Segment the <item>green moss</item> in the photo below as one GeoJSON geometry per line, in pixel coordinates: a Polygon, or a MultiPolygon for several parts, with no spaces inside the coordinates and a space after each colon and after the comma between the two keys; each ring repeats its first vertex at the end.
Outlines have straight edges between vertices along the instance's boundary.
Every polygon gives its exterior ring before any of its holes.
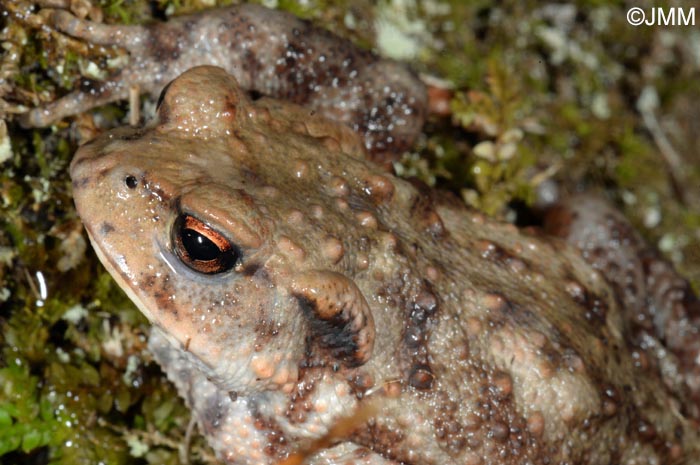
{"type": "Polygon", "coordinates": [[[686,102],[696,101],[700,84],[693,69],[691,46],[685,47],[693,28],[633,28],[626,23],[624,5],[593,2],[551,7],[556,13],[549,17],[537,2],[507,2],[497,5],[484,1],[475,6],[454,1],[448,29],[438,24],[436,32],[447,48],[425,59],[431,70],[454,81],[458,90],[453,101],[453,119],[464,127],[466,136],[458,135],[464,142],[454,142],[455,133],[444,134],[451,141],[433,137],[423,153],[433,169],[442,174],[444,153],[469,167],[451,171],[447,186],[461,185],[468,202],[493,214],[508,217],[512,203],[533,201],[535,187],[544,178],[553,176],[564,191],[599,190],[618,203],[652,243],[659,245],[663,238],[666,252],[695,284],[700,286],[700,231],[691,225],[699,210],[700,162],[695,148],[689,142],[697,132],[687,121],[699,118],[686,102]],[[674,180],[668,165],[637,110],[637,100],[645,86],[653,86],[661,100],[655,112],[682,158],[681,179],[674,180]],[[478,145],[488,141],[497,146],[506,127],[524,131],[512,161],[486,160],[473,154],[478,145]],[[662,220],[651,225],[649,211],[658,207],[662,220]],[[459,28],[460,34],[446,34],[443,30],[459,28]]]}
{"type": "Polygon", "coordinates": [[[54,414],[49,401],[39,402],[37,392],[39,379],[35,376],[31,376],[26,365],[19,363],[19,359],[15,358],[10,365],[0,370],[0,384],[3,388],[0,392],[0,455],[16,450],[29,452],[38,447],[60,444],[65,436],[62,426],[54,414]]]}
{"type": "MultiPolygon", "coordinates": [[[[695,147],[700,87],[690,45],[693,28],[630,27],[625,20],[625,4],[594,1],[549,6],[557,15],[546,14],[541,2],[432,0],[414,4],[424,27],[417,42],[420,48],[414,68],[447,79],[454,87],[451,118],[432,117],[415,151],[404,156],[400,171],[461,194],[467,203],[502,218],[512,219],[522,204],[532,204],[538,184],[553,177],[564,190],[597,189],[619,204],[651,242],[658,245],[700,289],[700,161],[695,147]],[[681,181],[674,186],[666,162],[635,106],[644,86],[654,86],[660,100],[655,112],[684,163],[681,181]],[[659,210],[659,220],[650,226],[649,211],[659,210]]],[[[50,463],[177,463],[179,445],[183,442],[190,414],[151,361],[141,359],[147,326],[143,317],[100,267],[81,236],[81,226],[72,207],[67,166],[76,146],[67,122],[45,130],[24,130],[9,120],[14,158],[0,166],[0,257],[0,455],[18,464],[45,451],[50,463]],[[39,296],[38,272],[47,284],[48,296],[39,296]],[[78,257],[66,257],[75,249],[78,257]]],[[[86,48],[77,41],[63,41],[11,16],[7,30],[8,42],[21,44],[17,70],[8,77],[9,93],[1,95],[7,102],[28,106],[51,99],[76,85],[81,64],[89,60],[101,64],[118,52],[100,47],[86,48]]],[[[341,33],[368,48],[374,46],[377,8],[389,13],[393,2],[297,1],[279,0],[279,6],[341,33]]],[[[104,0],[99,2],[107,22],[142,23],[152,19],[149,1],[104,0]]],[[[161,0],[157,5],[163,15],[181,14],[204,7],[199,0],[161,0]]],[[[190,448],[195,462],[214,462],[200,438],[190,448]]],[[[123,106],[113,105],[99,110],[106,119],[116,121],[123,116],[123,106]]],[[[8,2],[0,8],[19,8],[22,2],[8,2]]]]}

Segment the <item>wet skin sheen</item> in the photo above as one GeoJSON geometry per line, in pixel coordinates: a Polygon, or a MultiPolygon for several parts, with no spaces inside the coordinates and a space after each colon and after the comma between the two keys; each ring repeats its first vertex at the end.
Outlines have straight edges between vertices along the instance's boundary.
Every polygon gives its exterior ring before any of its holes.
{"type": "Polygon", "coordinates": [[[80,148],[71,166],[76,205],[101,261],[153,324],[149,347],[190,407],[202,431],[225,464],[273,464],[304,454],[312,464],[658,464],[691,463],[699,448],[695,420],[693,343],[684,344],[677,329],[694,328],[694,296],[655,256],[641,254],[637,237],[620,216],[593,200],[583,200],[553,213],[550,230],[572,238],[585,253],[557,239],[491,221],[447,195],[392,176],[367,159],[363,139],[350,129],[300,106],[265,98],[252,102],[233,77],[218,67],[196,67],[182,74],[164,92],[155,123],[146,128],[126,128],[106,133],[80,148]],[[639,247],[628,253],[622,244],[639,247]]]}

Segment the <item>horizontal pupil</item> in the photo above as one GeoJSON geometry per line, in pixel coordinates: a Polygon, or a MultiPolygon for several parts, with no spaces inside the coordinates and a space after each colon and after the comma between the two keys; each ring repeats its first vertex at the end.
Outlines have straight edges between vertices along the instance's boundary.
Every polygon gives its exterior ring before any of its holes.
{"type": "Polygon", "coordinates": [[[225,272],[233,268],[240,257],[240,250],[220,233],[210,227],[204,222],[192,216],[182,213],[177,219],[172,230],[172,241],[175,251],[182,263],[196,272],[204,274],[216,274],[225,272]]]}
{"type": "Polygon", "coordinates": [[[182,235],[182,243],[189,256],[192,260],[207,261],[215,260],[221,256],[222,252],[213,242],[201,234],[191,229],[184,229],[182,235]]]}

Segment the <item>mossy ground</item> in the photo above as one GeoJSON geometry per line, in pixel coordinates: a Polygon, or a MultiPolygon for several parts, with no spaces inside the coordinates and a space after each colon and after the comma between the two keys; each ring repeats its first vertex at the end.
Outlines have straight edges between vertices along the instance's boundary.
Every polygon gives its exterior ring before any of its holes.
{"type": "MultiPolygon", "coordinates": [[[[536,198],[539,188],[554,180],[562,191],[598,190],[620,206],[650,242],[660,248],[698,289],[700,285],[700,106],[700,35],[694,27],[629,26],[623,2],[574,2],[564,5],[525,2],[384,0],[359,2],[282,0],[263,3],[289,10],[347,36],[366,47],[374,46],[407,60],[419,71],[442,78],[454,88],[450,117],[432,117],[414,152],[406,155],[398,170],[460,193],[467,203],[506,220],[518,220],[536,198]]],[[[12,112],[55,97],[73,87],[89,57],[99,64],[119,52],[88,47],[37,27],[28,14],[38,10],[30,1],[6,0],[2,5],[4,52],[0,64],[0,110],[5,113],[11,147],[0,126],[0,187],[0,456],[2,463],[110,464],[129,463],[178,463],[178,446],[184,443],[190,415],[169,384],[161,381],[158,367],[143,354],[148,327],[144,319],[102,269],[88,246],[72,204],[67,167],[75,147],[75,129],[68,121],[44,130],[23,130],[13,121],[12,112]]],[[[133,23],[213,6],[207,1],[144,1],[103,0],[97,3],[107,22],[133,23]]],[[[214,462],[200,438],[189,446],[192,462],[214,462]]],[[[123,105],[101,109],[102,118],[120,119],[125,113],[123,105]]]]}

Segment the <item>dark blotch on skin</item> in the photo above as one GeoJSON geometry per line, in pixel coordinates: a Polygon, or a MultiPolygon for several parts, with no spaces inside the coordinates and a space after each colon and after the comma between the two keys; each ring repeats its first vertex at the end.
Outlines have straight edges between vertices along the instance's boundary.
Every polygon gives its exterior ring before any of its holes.
{"type": "MultiPolygon", "coordinates": [[[[465,426],[456,418],[461,406],[454,402],[449,400],[448,396],[443,392],[439,392],[437,396],[438,400],[436,407],[436,412],[433,418],[433,423],[435,430],[435,439],[445,448],[454,454],[460,453],[466,446],[468,437],[465,426]]],[[[476,428],[472,424],[472,433],[476,428]]]]}
{"type": "Polygon", "coordinates": [[[275,459],[274,462],[278,462],[289,454],[289,445],[281,428],[273,419],[257,414],[254,423],[255,428],[265,433],[267,440],[263,450],[267,456],[275,459]]]}
{"type": "Polygon", "coordinates": [[[444,239],[449,234],[435,208],[436,201],[434,192],[428,185],[421,181],[411,179],[411,183],[418,191],[417,195],[414,197],[410,207],[411,217],[416,221],[419,226],[436,239],[444,239]]]}
{"type": "Polygon", "coordinates": [[[253,276],[257,274],[262,270],[264,271],[261,263],[257,262],[251,262],[249,263],[245,263],[240,271],[241,274],[247,277],[253,276]]]}
{"type": "Polygon", "coordinates": [[[165,191],[157,184],[152,183],[148,181],[145,177],[142,182],[147,190],[157,196],[160,200],[164,202],[168,202],[172,198],[171,194],[165,191]]]}
{"type": "Polygon", "coordinates": [[[432,371],[428,365],[424,364],[420,364],[412,368],[408,381],[411,386],[417,389],[422,390],[426,390],[431,389],[434,378],[432,371]]]}
{"type": "Polygon", "coordinates": [[[136,128],[131,130],[118,133],[118,139],[124,141],[130,141],[141,140],[144,136],[146,134],[147,130],[143,128],[136,128]]]}
{"type": "Polygon", "coordinates": [[[608,309],[605,300],[593,294],[587,289],[583,288],[583,292],[572,295],[574,301],[585,308],[586,310],[584,315],[587,320],[604,324],[605,322],[608,309]]]}
{"type": "Polygon", "coordinates": [[[349,366],[356,366],[360,364],[355,358],[359,348],[356,338],[356,334],[351,328],[346,320],[342,318],[341,313],[335,315],[328,319],[322,319],[317,317],[319,312],[315,309],[315,303],[302,295],[294,295],[299,300],[300,306],[306,315],[310,328],[311,335],[308,339],[307,350],[309,358],[313,358],[315,352],[314,348],[320,348],[329,351],[331,356],[336,359],[342,360],[349,366]]]}
{"type": "Polygon", "coordinates": [[[427,322],[429,317],[431,317],[438,311],[438,300],[431,288],[430,284],[426,281],[423,288],[413,302],[410,311],[409,318],[404,335],[404,340],[408,347],[417,351],[423,346],[427,340],[428,336],[427,322]]]}
{"type": "Polygon", "coordinates": [[[180,314],[179,309],[171,297],[174,293],[172,285],[167,279],[158,278],[152,274],[142,278],[141,285],[143,288],[150,289],[152,294],[155,298],[156,304],[161,311],[169,313],[174,317],[176,321],[180,321],[180,314]]]}
{"type": "MultiPolygon", "coordinates": [[[[167,26],[168,23],[154,23],[152,27],[147,29],[146,40],[147,48],[151,51],[152,55],[162,62],[175,62],[180,58],[183,45],[190,45],[183,42],[183,31],[179,31],[167,26]]],[[[191,20],[185,20],[182,26],[187,31],[191,30],[197,24],[191,20]]]]}
{"type": "Polygon", "coordinates": [[[74,190],[82,189],[86,187],[88,185],[90,181],[90,177],[83,177],[78,179],[74,179],[72,182],[72,186],[74,190]]]}
{"type": "Polygon", "coordinates": [[[300,371],[300,380],[290,395],[285,417],[292,423],[300,424],[307,421],[308,413],[313,410],[314,405],[310,399],[315,392],[319,381],[323,375],[322,370],[305,368],[300,371]]]}
{"type": "Polygon", "coordinates": [[[491,261],[501,267],[523,266],[527,269],[531,269],[532,265],[500,245],[489,241],[484,241],[480,244],[481,250],[481,256],[485,259],[491,261]]]}
{"type": "Polygon", "coordinates": [[[375,450],[377,449],[387,451],[384,455],[386,458],[403,463],[409,464],[412,463],[405,460],[409,457],[402,457],[398,455],[402,444],[405,440],[404,434],[400,431],[394,430],[382,424],[375,420],[371,420],[363,427],[358,429],[352,436],[353,441],[359,444],[368,446],[375,450]]]}
{"type": "Polygon", "coordinates": [[[98,94],[105,95],[107,98],[111,93],[110,86],[106,85],[103,82],[83,77],[80,81],[79,86],[80,92],[89,95],[98,94]]]}
{"type": "Polygon", "coordinates": [[[100,228],[100,233],[103,235],[107,235],[115,230],[115,228],[112,224],[108,222],[103,222],[100,228]]]}
{"type": "Polygon", "coordinates": [[[276,321],[262,320],[255,323],[255,343],[254,347],[256,351],[262,350],[262,348],[271,343],[273,338],[279,335],[279,330],[276,321]]]}
{"type": "Polygon", "coordinates": [[[222,394],[218,392],[213,395],[207,397],[205,403],[204,407],[199,418],[201,422],[200,424],[205,434],[214,434],[219,429],[223,419],[226,414],[226,410],[222,408],[223,403],[220,397],[222,394]]]}

